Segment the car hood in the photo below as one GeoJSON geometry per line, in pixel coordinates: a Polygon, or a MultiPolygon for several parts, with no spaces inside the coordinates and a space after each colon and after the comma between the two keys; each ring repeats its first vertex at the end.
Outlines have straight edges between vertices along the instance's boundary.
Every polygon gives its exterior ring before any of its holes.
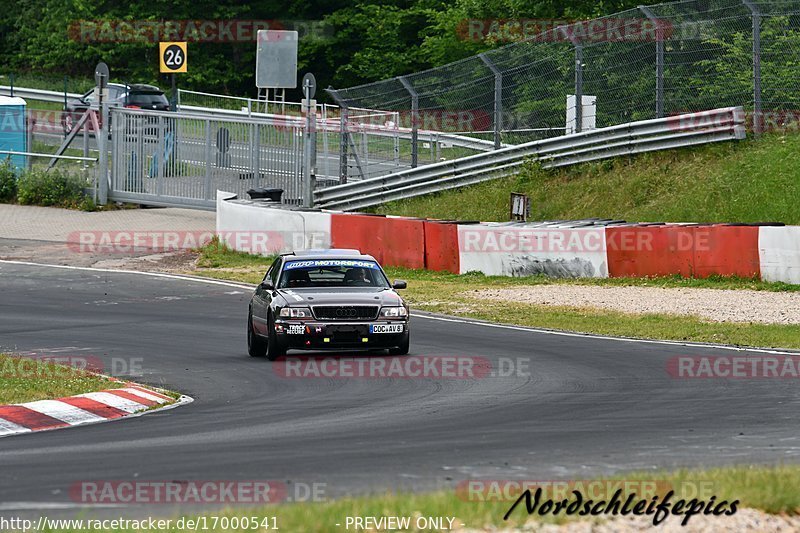
{"type": "Polygon", "coordinates": [[[343,305],[371,305],[394,306],[402,304],[402,300],[398,294],[392,290],[375,288],[317,289],[302,288],[304,289],[281,289],[277,291],[290,306],[343,305]]]}

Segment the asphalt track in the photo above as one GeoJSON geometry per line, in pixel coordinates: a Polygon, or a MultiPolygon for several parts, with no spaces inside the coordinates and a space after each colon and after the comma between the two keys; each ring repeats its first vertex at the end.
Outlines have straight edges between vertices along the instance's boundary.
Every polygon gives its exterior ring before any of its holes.
{"type": "MultiPolygon", "coordinates": [[[[633,470],[721,464],[797,462],[800,451],[798,395],[796,380],[674,379],[665,372],[668,359],[677,355],[736,354],[719,349],[552,334],[420,317],[413,318],[412,355],[456,355],[527,361],[529,372],[476,379],[289,379],[276,375],[270,362],[247,357],[244,326],[250,291],[230,286],[131,274],[0,263],[0,349],[38,353],[65,348],[67,352],[127,360],[140,357],[145,382],[179,390],[195,398],[191,405],[126,421],[0,439],[0,511],[62,512],[75,506],[69,495],[69,487],[83,480],[277,480],[306,483],[326,483],[326,497],[391,489],[423,490],[449,488],[466,479],[578,479],[633,470]]],[[[169,510],[167,508],[127,508],[126,513],[149,515],[169,510]]]]}

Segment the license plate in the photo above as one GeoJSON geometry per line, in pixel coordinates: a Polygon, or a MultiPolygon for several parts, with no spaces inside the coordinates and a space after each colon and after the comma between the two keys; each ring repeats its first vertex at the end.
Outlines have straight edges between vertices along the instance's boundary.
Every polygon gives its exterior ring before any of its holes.
{"type": "Polygon", "coordinates": [[[287,329],[286,330],[287,334],[294,335],[301,335],[305,333],[305,326],[301,325],[290,325],[285,328],[287,329]]]}
{"type": "Polygon", "coordinates": [[[403,324],[374,324],[370,326],[370,334],[393,333],[403,333],[403,324]]]}

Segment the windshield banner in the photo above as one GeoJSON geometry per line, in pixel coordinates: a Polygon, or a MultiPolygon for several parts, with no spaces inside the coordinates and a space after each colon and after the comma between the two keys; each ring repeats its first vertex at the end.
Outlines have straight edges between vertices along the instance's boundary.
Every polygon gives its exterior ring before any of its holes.
{"type": "Polygon", "coordinates": [[[379,268],[376,262],[368,261],[350,260],[336,259],[327,259],[323,260],[318,260],[296,261],[286,263],[285,270],[290,270],[300,268],[331,267],[353,267],[368,268],[378,270],[379,268]]]}

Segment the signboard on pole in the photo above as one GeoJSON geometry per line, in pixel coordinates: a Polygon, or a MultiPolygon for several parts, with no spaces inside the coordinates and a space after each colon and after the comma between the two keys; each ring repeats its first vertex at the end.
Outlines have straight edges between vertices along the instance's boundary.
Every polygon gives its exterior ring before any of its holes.
{"type": "Polygon", "coordinates": [[[159,63],[161,73],[187,73],[187,42],[159,42],[159,63]]]}
{"type": "Polygon", "coordinates": [[[297,69],[298,31],[270,30],[259,30],[257,36],[256,79],[256,87],[261,88],[271,89],[284,88],[297,88],[297,69]]]}
{"type": "Polygon", "coordinates": [[[308,73],[304,75],[302,82],[302,87],[305,99],[312,99],[315,97],[316,85],[316,79],[312,73],[308,73]]]}

